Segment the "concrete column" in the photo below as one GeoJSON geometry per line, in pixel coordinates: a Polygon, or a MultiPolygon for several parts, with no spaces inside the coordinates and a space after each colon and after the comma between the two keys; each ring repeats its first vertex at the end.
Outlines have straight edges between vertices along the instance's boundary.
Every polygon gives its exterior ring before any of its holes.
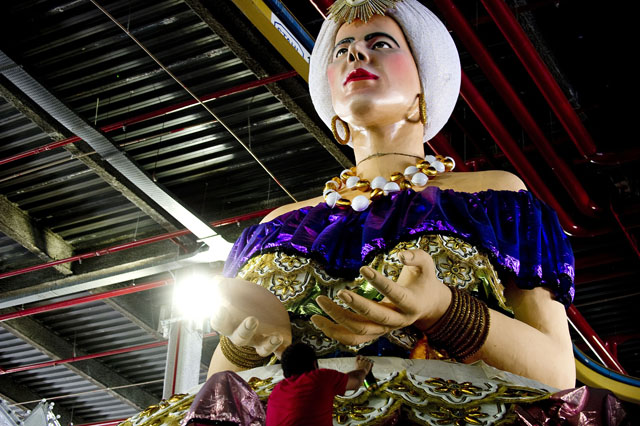
{"type": "Polygon", "coordinates": [[[170,323],[168,350],[164,381],[163,398],[168,398],[177,393],[185,393],[197,385],[199,382],[201,355],[203,339],[203,333],[200,325],[188,320],[183,320],[170,323]]]}

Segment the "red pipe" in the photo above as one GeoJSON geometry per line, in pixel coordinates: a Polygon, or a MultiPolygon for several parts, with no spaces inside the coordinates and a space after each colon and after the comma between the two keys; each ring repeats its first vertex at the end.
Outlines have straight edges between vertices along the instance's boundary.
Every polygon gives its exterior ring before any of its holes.
{"type": "Polygon", "coordinates": [[[583,214],[594,217],[602,210],[590,197],[578,179],[565,162],[559,156],[506,78],[492,58],[490,53],[480,41],[467,21],[451,0],[436,0],[435,2],[444,15],[447,21],[464,44],[469,52],[476,61],[488,79],[496,89],[515,117],[530,137],[532,141],[548,163],[578,208],[583,214]]]}
{"type": "Polygon", "coordinates": [[[7,369],[1,372],[0,374],[6,374],[37,369],[64,364],[80,361],[125,353],[141,350],[144,350],[167,345],[168,341],[162,341],[160,342],[156,342],[117,349],[107,351],[98,353],[75,357],[32,364],[7,369]]]}
{"type": "Polygon", "coordinates": [[[430,140],[426,142],[432,150],[437,155],[451,156],[454,160],[456,165],[455,169],[459,171],[469,171],[469,167],[465,163],[463,160],[450,144],[446,137],[440,133],[439,133],[430,140]]]}
{"type": "Polygon", "coordinates": [[[95,301],[143,291],[167,285],[173,283],[173,279],[161,280],[139,285],[134,285],[127,287],[90,295],[66,300],[45,305],[21,310],[5,314],[0,316],[0,322],[32,315],[78,305],[95,301]]]}
{"type": "Polygon", "coordinates": [[[637,242],[634,237],[623,224],[618,214],[615,210],[612,203],[610,205],[610,210],[624,234],[635,253],[640,259],[640,251],[637,242]]]}
{"type": "Polygon", "coordinates": [[[608,368],[625,375],[627,374],[623,367],[619,364],[618,360],[608,351],[604,343],[573,304],[567,310],[567,316],[579,331],[585,340],[600,357],[608,368]]]}
{"type": "Polygon", "coordinates": [[[583,236],[593,236],[594,232],[589,232],[574,222],[559,203],[520,149],[518,145],[474,86],[464,72],[462,73],[461,95],[479,119],[508,159],[513,165],[537,197],[543,200],[555,210],[564,229],[572,235],[583,236]]]}
{"type": "MultiPolygon", "coordinates": [[[[298,75],[296,71],[289,71],[280,74],[250,82],[241,84],[230,88],[217,91],[199,98],[201,102],[205,102],[225,96],[237,93],[292,77],[298,75]]],[[[163,108],[128,119],[100,127],[100,130],[106,133],[126,127],[128,125],[140,122],[188,107],[199,103],[195,100],[191,100],[163,108]]],[[[0,160],[0,165],[24,158],[63,146],[81,140],[77,135],[72,137],[23,152],[0,160]]]]}
{"type": "MultiPolygon", "coordinates": [[[[169,239],[192,233],[189,230],[185,229],[143,239],[114,246],[103,249],[74,256],[24,268],[0,274],[0,279],[23,274],[52,267],[60,264],[97,257],[136,247],[169,239]]],[[[211,226],[215,227],[264,216],[276,208],[270,208],[246,214],[211,222],[211,226]]]]}
{"type": "Polygon", "coordinates": [[[178,368],[179,354],[180,345],[181,331],[182,327],[178,327],[177,333],[176,344],[174,362],[174,368],[172,384],[172,388],[171,395],[175,394],[176,382],[178,368]]]}
{"type": "Polygon", "coordinates": [[[484,6],[528,72],[580,152],[585,157],[595,154],[597,149],[593,140],[548,69],[531,42],[503,0],[481,0],[484,6]]]}
{"type": "MultiPolygon", "coordinates": [[[[101,352],[82,356],[31,364],[28,365],[15,367],[4,370],[0,368],[0,375],[32,370],[80,361],[91,359],[99,358],[126,353],[145,350],[168,345],[168,341],[164,340],[165,341],[155,342],[116,349],[101,352]]],[[[209,338],[218,334],[215,332],[204,334],[202,338],[209,338]]]]}

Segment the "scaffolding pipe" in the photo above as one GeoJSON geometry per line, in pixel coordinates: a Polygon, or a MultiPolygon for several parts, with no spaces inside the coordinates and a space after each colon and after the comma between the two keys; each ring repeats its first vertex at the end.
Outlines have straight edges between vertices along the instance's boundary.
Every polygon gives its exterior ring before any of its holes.
{"type": "Polygon", "coordinates": [[[25,309],[1,315],[0,316],[0,322],[28,316],[74,306],[100,300],[138,292],[160,287],[173,283],[173,279],[166,279],[138,285],[134,284],[130,286],[100,293],[84,296],[44,305],[25,309]]]}
{"type": "MultiPolygon", "coordinates": [[[[2,279],[52,267],[60,264],[107,255],[124,250],[186,235],[192,233],[187,229],[176,231],[114,246],[66,258],[48,262],[0,274],[0,279],[2,279]]],[[[270,208],[246,214],[211,222],[210,225],[216,227],[264,216],[276,208],[270,208]]]]}
{"type": "Polygon", "coordinates": [[[627,375],[627,373],[618,361],[605,346],[605,344],[574,305],[571,305],[567,310],[567,316],[570,322],[579,333],[585,342],[600,359],[606,367],[621,374],[627,375]]]}
{"type": "Polygon", "coordinates": [[[483,5],[509,43],[553,111],[567,132],[582,156],[587,157],[597,153],[596,146],[590,135],[577,115],[551,73],[509,8],[504,0],[482,0],[483,5]]]}
{"type": "MultiPolygon", "coordinates": [[[[197,100],[191,100],[166,107],[107,125],[100,127],[101,131],[107,133],[124,128],[128,125],[134,124],[185,108],[198,104],[197,100]]],[[[295,71],[289,71],[280,74],[235,86],[231,88],[225,89],[200,97],[199,100],[204,103],[221,97],[237,93],[293,77],[299,74],[295,71]]],[[[29,150],[0,160],[0,165],[4,164],[64,146],[82,140],[77,135],[72,137],[29,150]]]]}
{"type": "Polygon", "coordinates": [[[531,140],[549,165],[579,210],[587,216],[596,217],[602,210],[589,195],[579,180],[564,160],[560,157],[502,72],[491,56],[488,50],[481,42],[463,15],[451,0],[436,0],[436,4],[443,13],[448,23],[461,40],[486,76],[526,132],[530,136],[531,140]]]}

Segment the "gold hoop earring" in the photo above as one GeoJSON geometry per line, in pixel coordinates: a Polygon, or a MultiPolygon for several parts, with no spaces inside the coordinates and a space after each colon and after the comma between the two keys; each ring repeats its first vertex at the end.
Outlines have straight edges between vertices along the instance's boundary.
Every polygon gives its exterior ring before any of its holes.
{"type": "Polygon", "coordinates": [[[405,120],[411,123],[417,123],[419,122],[426,126],[426,104],[424,96],[422,92],[415,96],[418,100],[419,112],[419,118],[417,119],[410,119],[408,114],[405,118],[405,120]]]}
{"type": "Polygon", "coordinates": [[[347,145],[349,141],[350,137],[350,130],[348,124],[338,116],[336,114],[332,119],[331,123],[331,127],[334,138],[342,145],[347,145]],[[341,123],[344,129],[345,133],[345,137],[341,138],[337,130],[336,123],[338,121],[341,123]]]}

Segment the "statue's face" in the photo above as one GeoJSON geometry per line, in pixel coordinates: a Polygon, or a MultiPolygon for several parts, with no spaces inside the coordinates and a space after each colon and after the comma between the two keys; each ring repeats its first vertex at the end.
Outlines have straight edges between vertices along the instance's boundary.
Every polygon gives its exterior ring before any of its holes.
{"type": "Polygon", "coordinates": [[[410,49],[401,29],[393,19],[385,16],[376,15],[366,23],[358,20],[342,26],[337,33],[331,62],[327,69],[327,76],[330,84],[333,107],[339,117],[352,124],[359,125],[383,124],[395,122],[404,119],[411,107],[417,105],[416,96],[421,92],[419,75],[410,49]]]}

